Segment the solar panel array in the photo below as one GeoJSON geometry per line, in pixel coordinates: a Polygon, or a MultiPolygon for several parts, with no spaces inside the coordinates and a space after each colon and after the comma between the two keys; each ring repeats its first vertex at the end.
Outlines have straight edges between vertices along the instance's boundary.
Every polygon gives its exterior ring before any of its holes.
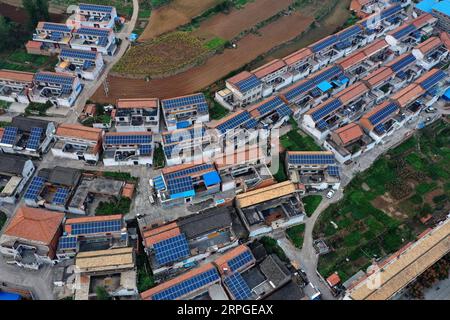
{"type": "Polygon", "coordinates": [[[139,147],[140,155],[151,155],[152,150],[152,146],[150,145],[140,145],[139,147]]]}
{"type": "Polygon", "coordinates": [[[286,104],[282,104],[277,110],[277,112],[279,116],[279,118],[282,118],[286,116],[290,116],[293,112],[286,104]]]}
{"type": "Polygon", "coordinates": [[[238,271],[243,267],[254,260],[254,258],[252,254],[249,250],[246,250],[235,257],[229,260],[227,263],[230,269],[234,272],[238,271]]]}
{"type": "Polygon", "coordinates": [[[401,70],[416,60],[414,56],[411,54],[409,54],[392,65],[391,67],[394,72],[397,72],[401,70]]]}
{"type": "Polygon", "coordinates": [[[338,37],[335,35],[333,35],[315,44],[311,47],[311,50],[316,53],[328,47],[333,45],[338,41],[338,37]]]}
{"type": "Polygon", "coordinates": [[[74,235],[92,234],[96,233],[119,232],[122,228],[122,222],[120,218],[115,220],[103,221],[96,221],[81,223],[77,223],[71,224],[71,234],[74,235]]]}
{"type": "Polygon", "coordinates": [[[251,119],[251,116],[249,112],[245,111],[231,118],[217,126],[217,128],[220,132],[224,133],[228,131],[228,130],[232,130],[240,126],[246,122],[247,121],[251,119]]]}
{"type": "Polygon", "coordinates": [[[185,97],[173,98],[171,99],[161,100],[161,104],[163,108],[167,109],[178,108],[187,106],[196,105],[202,104],[207,106],[206,98],[205,98],[204,94],[200,93],[195,95],[185,97]]]}
{"type": "Polygon", "coordinates": [[[99,38],[97,44],[98,45],[104,47],[108,44],[108,39],[105,35],[103,38],[103,36],[99,38]]]}
{"type": "Polygon", "coordinates": [[[60,53],[60,57],[65,58],[72,58],[84,60],[95,60],[97,55],[97,52],[81,50],[79,50],[68,48],[63,48],[60,53]]]}
{"type": "Polygon", "coordinates": [[[243,278],[240,273],[237,272],[227,277],[224,280],[225,285],[227,286],[236,300],[245,300],[252,296],[251,290],[243,278]]]}
{"type": "Polygon", "coordinates": [[[314,165],[318,164],[323,165],[331,165],[335,164],[335,158],[333,154],[289,154],[288,157],[288,163],[298,165],[304,164],[309,165],[314,164],[314,165]]]}
{"type": "Polygon", "coordinates": [[[418,29],[414,26],[415,25],[410,24],[398,31],[393,33],[392,36],[397,39],[401,39],[403,37],[412,33],[418,29]]]}
{"type": "Polygon", "coordinates": [[[113,7],[109,6],[98,5],[92,4],[80,4],[79,6],[80,10],[87,11],[95,11],[100,12],[109,13],[112,11],[113,7]]]}
{"type": "Polygon", "coordinates": [[[346,40],[362,32],[361,26],[355,25],[345,29],[337,35],[338,38],[341,42],[346,40]]]}
{"type": "Polygon", "coordinates": [[[82,27],[77,30],[78,35],[79,34],[92,36],[99,37],[106,37],[106,39],[109,35],[109,29],[91,28],[82,27]]]}
{"type": "Polygon", "coordinates": [[[381,12],[380,17],[381,19],[385,19],[401,11],[402,11],[402,9],[401,5],[397,4],[397,5],[392,6],[386,9],[381,12]]]}
{"type": "Polygon", "coordinates": [[[214,169],[214,166],[211,164],[203,164],[195,166],[189,168],[166,174],[165,173],[166,178],[170,179],[171,178],[181,177],[193,174],[199,172],[203,171],[208,170],[214,169]]]}
{"type": "Polygon", "coordinates": [[[28,189],[24,196],[25,199],[33,200],[37,200],[37,199],[43,188],[45,183],[45,181],[42,177],[36,176],[32,179],[32,180],[28,189]]]}
{"type": "Polygon", "coordinates": [[[55,41],[59,41],[63,38],[63,34],[60,32],[58,32],[54,31],[50,36],[50,40],[55,41]]]}
{"type": "Polygon", "coordinates": [[[251,75],[249,78],[242,80],[236,83],[236,85],[241,92],[246,92],[260,85],[261,83],[260,79],[255,76],[256,75],[251,75]]]}
{"type": "Polygon", "coordinates": [[[189,293],[216,282],[220,279],[219,274],[214,267],[199,274],[180,282],[153,295],[152,298],[154,300],[174,300],[183,296],[189,293]]]}
{"type": "Polygon", "coordinates": [[[175,262],[187,257],[189,257],[190,253],[188,242],[184,234],[181,234],[176,236],[159,242],[154,244],[155,254],[156,259],[159,265],[163,265],[169,263],[175,262]]]}
{"type": "Polygon", "coordinates": [[[374,127],[374,130],[379,134],[384,134],[382,133],[386,132],[386,128],[384,124],[382,123],[378,124],[378,125],[374,127]]]}
{"type": "Polygon", "coordinates": [[[320,130],[324,129],[328,127],[328,123],[327,122],[323,120],[320,120],[316,122],[316,127],[320,130]]]}
{"type": "Polygon", "coordinates": [[[444,70],[440,70],[434,74],[430,77],[420,83],[420,85],[424,90],[428,90],[435,85],[440,81],[446,78],[447,76],[446,72],[442,71],[444,70]]]}
{"type": "Polygon", "coordinates": [[[258,111],[262,116],[273,111],[274,110],[279,106],[285,103],[279,98],[281,97],[275,97],[275,98],[268,101],[262,104],[258,107],[257,108],[258,111]]]}
{"type": "Polygon", "coordinates": [[[336,98],[323,106],[323,107],[316,111],[311,114],[312,118],[315,122],[321,119],[343,106],[343,105],[340,99],[336,98]]]}
{"type": "Polygon", "coordinates": [[[376,125],[386,118],[391,114],[397,110],[398,110],[398,106],[394,103],[390,103],[374,114],[369,117],[369,121],[374,125],[376,125]]]}
{"type": "Polygon", "coordinates": [[[176,133],[172,133],[164,134],[163,137],[165,144],[169,144],[177,142],[188,141],[192,140],[196,138],[201,138],[205,134],[206,130],[204,127],[198,128],[200,127],[195,127],[187,130],[177,131],[176,133]]]}
{"type": "Polygon", "coordinates": [[[190,176],[186,176],[188,177],[175,178],[168,180],[168,188],[171,194],[171,195],[180,194],[189,191],[194,190],[192,178],[190,176]]]}
{"type": "Polygon", "coordinates": [[[54,32],[71,32],[71,30],[67,25],[63,24],[45,23],[44,22],[43,29],[46,30],[54,32]]]}
{"type": "Polygon", "coordinates": [[[166,185],[162,176],[160,175],[153,178],[153,180],[154,186],[156,190],[161,191],[159,190],[164,190],[166,189],[166,185]]]}
{"type": "Polygon", "coordinates": [[[63,205],[65,204],[70,191],[69,188],[63,187],[59,187],[56,192],[53,198],[52,203],[58,205],[63,205]]]}
{"type": "Polygon", "coordinates": [[[35,78],[36,81],[55,84],[70,86],[72,86],[73,82],[75,78],[71,76],[67,76],[59,74],[53,73],[48,73],[38,72],[40,73],[36,73],[35,78]]]}
{"type": "Polygon", "coordinates": [[[77,237],[75,236],[63,236],[59,238],[58,249],[58,250],[71,249],[76,249],[77,243],[77,237]]]}
{"type": "Polygon", "coordinates": [[[250,120],[246,122],[243,126],[248,130],[256,128],[258,125],[258,121],[256,119],[252,118],[250,120]]]}
{"type": "Polygon", "coordinates": [[[328,174],[331,176],[339,177],[340,175],[339,171],[339,167],[335,166],[329,166],[327,169],[328,174]]]}
{"type": "Polygon", "coordinates": [[[27,142],[26,148],[29,149],[33,150],[37,150],[39,146],[41,140],[42,132],[43,134],[43,129],[38,127],[33,127],[31,130],[29,138],[27,142]]]}
{"type": "Polygon", "coordinates": [[[5,127],[1,141],[1,143],[5,144],[10,145],[14,144],[17,136],[18,130],[18,128],[17,127],[13,127],[7,126],[9,127],[5,127]]]}
{"type": "Polygon", "coordinates": [[[106,144],[113,145],[131,145],[148,144],[152,142],[152,136],[148,134],[134,135],[128,135],[125,133],[122,135],[107,135],[105,136],[105,140],[106,144]]]}

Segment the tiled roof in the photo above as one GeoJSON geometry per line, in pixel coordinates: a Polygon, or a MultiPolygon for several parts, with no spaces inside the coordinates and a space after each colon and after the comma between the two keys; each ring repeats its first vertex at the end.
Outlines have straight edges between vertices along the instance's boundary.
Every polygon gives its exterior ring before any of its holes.
{"type": "Polygon", "coordinates": [[[363,132],[360,126],[356,123],[351,123],[338,129],[333,132],[339,137],[339,138],[343,145],[347,144],[349,142],[357,139],[363,136],[363,132]]]}
{"type": "Polygon", "coordinates": [[[235,85],[239,82],[248,78],[252,76],[252,73],[251,73],[247,71],[244,71],[226,80],[229,83],[235,85]]]}
{"type": "Polygon", "coordinates": [[[446,32],[441,32],[440,34],[440,38],[444,43],[448,50],[450,50],[450,34],[446,32]]]}
{"type": "Polygon", "coordinates": [[[361,82],[357,82],[335,95],[336,98],[339,98],[344,105],[349,103],[357,99],[370,91],[369,90],[368,88],[365,84],[361,82]]]}
{"type": "Polygon", "coordinates": [[[136,98],[134,99],[119,99],[117,102],[117,107],[122,109],[127,108],[158,108],[158,99],[154,98],[136,98]]]}
{"type": "Polygon", "coordinates": [[[428,13],[426,13],[421,15],[412,21],[412,25],[419,29],[429,23],[432,23],[437,20],[437,19],[430,14],[428,13]]]}
{"type": "Polygon", "coordinates": [[[341,280],[338,274],[337,273],[333,273],[333,274],[329,276],[326,280],[328,284],[332,287],[334,287],[335,286],[341,282],[341,280]]]}
{"type": "Polygon", "coordinates": [[[380,39],[375,41],[366,47],[361,50],[369,57],[379,52],[380,51],[389,47],[389,44],[384,39],[380,39]]]}
{"type": "Polygon", "coordinates": [[[65,225],[81,223],[94,222],[105,221],[109,221],[113,220],[122,219],[122,215],[117,215],[100,216],[84,217],[67,219],[65,223],[65,225]]]}
{"type": "MultiPolygon", "coordinates": [[[[360,121],[360,124],[364,127],[369,130],[371,130],[375,127],[369,119],[372,116],[378,113],[379,112],[391,103],[392,102],[386,101],[371,109],[370,111],[363,115],[360,121]]],[[[398,109],[394,112],[388,115],[386,118],[390,118],[394,113],[394,115],[398,113],[398,109]]]]}
{"type": "Polygon", "coordinates": [[[49,245],[56,236],[64,217],[63,213],[48,211],[48,210],[33,208],[22,206],[17,209],[16,213],[5,230],[4,235],[33,241],[37,241],[49,245]]]}
{"type": "Polygon", "coordinates": [[[284,182],[273,185],[263,188],[237,195],[236,198],[237,205],[242,208],[248,207],[254,205],[292,194],[296,191],[295,186],[291,181],[284,182]]]}
{"type": "Polygon", "coordinates": [[[8,80],[24,82],[32,82],[34,75],[34,73],[18,71],[8,70],[3,69],[1,70],[0,71],[0,79],[4,79],[8,80]]]}
{"type": "Polygon", "coordinates": [[[169,239],[181,234],[180,228],[178,226],[175,222],[167,225],[155,228],[144,232],[143,236],[144,236],[145,245],[150,246],[155,244],[161,241],[169,239]]]}
{"type": "Polygon", "coordinates": [[[224,273],[227,268],[229,272],[230,270],[231,272],[229,265],[228,267],[228,262],[232,259],[238,256],[246,251],[251,251],[248,247],[244,245],[241,245],[228,251],[223,254],[216,259],[215,258],[214,263],[217,267],[220,273],[224,273]]]}
{"type": "Polygon", "coordinates": [[[430,38],[420,44],[415,48],[419,50],[424,54],[425,54],[434,49],[439,47],[439,46],[443,45],[443,43],[440,38],[436,37],[430,37],[430,38]]]}
{"type": "Polygon", "coordinates": [[[122,196],[131,199],[133,196],[135,188],[135,185],[130,183],[126,183],[124,187],[123,188],[122,192],[122,196]]]}
{"type": "Polygon", "coordinates": [[[268,63],[252,71],[252,72],[256,77],[261,78],[262,78],[286,66],[285,62],[284,61],[279,59],[275,59],[268,63]]]}
{"type": "Polygon", "coordinates": [[[366,55],[362,51],[358,51],[348,56],[339,62],[339,63],[344,70],[346,70],[352,67],[354,67],[358,64],[362,62],[366,59],[366,55]]]}
{"type": "Polygon", "coordinates": [[[402,108],[405,107],[414,101],[425,93],[425,91],[420,85],[414,84],[410,84],[410,85],[391,96],[391,99],[397,102],[402,108]]]}
{"type": "Polygon", "coordinates": [[[313,55],[313,52],[308,48],[303,48],[283,58],[284,62],[288,65],[292,65],[313,55]]]}
{"type": "Polygon", "coordinates": [[[56,136],[66,137],[70,137],[87,140],[93,141],[97,141],[101,140],[102,129],[87,127],[82,125],[74,124],[60,124],[56,131],[56,136]]]}
{"type": "Polygon", "coordinates": [[[384,82],[395,74],[394,73],[391,69],[392,68],[385,67],[381,67],[367,76],[362,80],[366,81],[372,87],[374,87],[384,82]]]}

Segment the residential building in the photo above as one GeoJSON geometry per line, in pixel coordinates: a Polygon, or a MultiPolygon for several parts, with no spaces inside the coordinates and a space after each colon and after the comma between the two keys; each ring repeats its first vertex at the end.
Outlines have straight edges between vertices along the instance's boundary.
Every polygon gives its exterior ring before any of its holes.
{"type": "Polygon", "coordinates": [[[104,151],[103,156],[103,162],[105,166],[128,165],[147,165],[149,166],[153,164],[153,133],[145,131],[147,132],[109,132],[105,134],[103,144],[104,151]]]}
{"type": "Polygon", "coordinates": [[[70,41],[70,47],[74,49],[89,51],[94,51],[99,52],[104,55],[108,55],[110,56],[114,55],[117,49],[116,37],[112,29],[108,28],[81,27],[72,32],[72,37],[70,41]]]}
{"type": "Polygon", "coordinates": [[[400,107],[397,103],[388,101],[385,102],[376,106],[364,115],[362,117],[359,122],[362,127],[368,135],[378,143],[386,136],[391,134],[404,123],[404,119],[399,115],[400,107]]]}
{"type": "Polygon", "coordinates": [[[415,9],[420,13],[428,13],[432,15],[438,19],[437,27],[446,32],[450,32],[450,4],[449,0],[423,0],[415,5],[415,9]]]}
{"type": "Polygon", "coordinates": [[[205,97],[201,92],[196,94],[161,100],[161,107],[167,130],[170,131],[187,128],[197,124],[209,122],[210,118],[209,117],[208,104],[205,97]]]}
{"type": "MultiPolygon", "coordinates": [[[[370,74],[363,78],[363,82],[370,88],[370,92],[369,96],[372,100],[374,104],[379,104],[385,100],[396,88],[394,88],[394,80],[396,75],[391,68],[385,67],[383,66],[378,69],[374,71],[370,74]]],[[[396,86],[399,87],[399,85],[396,86]]]]}
{"type": "Polygon", "coordinates": [[[136,99],[119,99],[117,102],[117,106],[114,115],[114,120],[117,133],[118,132],[141,132],[147,131],[155,133],[159,133],[159,121],[160,117],[159,108],[159,100],[154,98],[138,98],[136,99]]]}
{"type": "Polygon", "coordinates": [[[55,137],[57,141],[52,148],[52,154],[56,157],[65,158],[75,160],[80,160],[95,164],[99,161],[100,155],[102,149],[103,131],[100,129],[92,128],[76,124],[60,124],[56,131],[55,137]]]}
{"type": "Polygon", "coordinates": [[[337,165],[334,153],[329,151],[288,151],[286,155],[286,170],[290,181],[304,185],[308,189],[323,190],[330,188],[337,190],[341,184],[339,168],[337,165]]]}
{"type": "Polygon", "coordinates": [[[353,122],[332,131],[328,138],[324,143],[324,147],[328,150],[332,151],[335,155],[336,159],[339,163],[343,164],[358,157],[362,154],[372,149],[375,145],[375,141],[365,133],[359,124],[353,122]]]}
{"type": "Polygon", "coordinates": [[[221,255],[227,250],[238,245],[239,238],[235,233],[233,229],[233,221],[234,209],[223,207],[221,208],[215,208],[181,218],[176,221],[155,228],[150,226],[144,226],[142,229],[143,244],[148,255],[154,276],[157,280],[165,278],[169,278],[185,271],[197,265],[212,255],[221,255]]]}
{"type": "Polygon", "coordinates": [[[68,48],[63,48],[58,56],[59,61],[55,68],[55,71],[61,73],[66,73],[74,75],[82,79],[91,80],[96,80],[100,75],[104,67],[103,57],[99,52],[80,50],[68,48]]]}
{"type": "Polygon", "coordinates": [[[112,6],[101,5],[80,3],[75,14],[75,18],[73,22],[77,25],[88,27],[103,28],[114,28],[116,21],[118,18],[116,8],[112,6]]]}
{"type": "Polygon", "coordinates": [[[34,102],[42,103],[51,102],[54,106],[72,107],[74,104],[77,98],[83,89],[83,85],[78,77],[65,73],[58,73],[42,71],[36,73],[33,79],[33,87],[30,94],[30,100],[34,102]]]}
{"type": "Polygon", "coordinates": [[[263,84],[262,97],[268,97],[275,91],[277,91],[286,86],[292,83],[293,77],[288,71],[288,67],[284,61],[280,59],[275,59],[260,67],[256,69],[251,71],[263,84]]]}
{"type": "Polygon", "coordinates": [[[79,252],[93,251],[98,250],[105,250],[113,248],[124,247],[128,246],[128,234],[121,214],[116,215],[87,217],[66,219],[62,235],[59,239],[56,255],[60,261],[61,260],[72,258],[79,252]]]}
{"type": "Polygon", "coordinates": [[[244,107],[248,105],[256,102],[262,98],[262,94],[263,84],[260,79],[253,74],[247,71],[244,71],[226,80],[225,84],[226,88],[216,93],[215,97],[217,101],[227,108],[232,110],[236,107],[244,107]]]}
{"type": "Polygon", "coordinates": [[[245,226],[249,232],[249,237],[256,237],[273,231],[277,229],[282,229],[302,222],[304,217],[304,212],[303,205],[298,195],[301,191],[297,189],[296,185],[290,181],[286,181],[236,195],[236,205],[238,213],[245,226]]]}
{"type": "MultiPolygon", "coordinates": [[[[425,73],[420,77],[416,79],[415,83],[419,85],[426,93],[419,98],[416,102],[421,104],[426,107],[432,106],[437,100],[443,96],[445,92],[448,88],[449,81],[448,72],[440,69],[435,68],[430,70],[425,73]]],[[[414,106],[408,106],[410,111],[415,112],[414,106]]]]}
{"type": "Polygon", "coordinates": [[[153,178],[151,184],[155,191],[159,204],[166,208],[178,205],[199,203],[212,198],[216,195],[219,197],[216,201],[221,199],[223,202],[223,196],[220,198],[221,182],[220,177],[214,165],[209,163],[199,164],[184,164],[162,169],[161,174],[153,178]]]}
{"type": "Polygon", "coordinates": [[[303,48],[283,58],[284,63],[288,66],[288,72],[292,74],[292,82],[295,82],[308,76],[314,69],[315,64],[314,58],[314,54],[310,48],[303,48]]]}
{"type": "Polygon", "coordinates": [[[39,22],[36,28],[31,42],[28,42],[26,46],[28,53],[33,54],[40,54],[42,53],[48,55],[58,54],[62,48],[70,48],[70,40],[72,36],[72,32],[73,28],[64,23],[39,22]]]}
{"type": "Polygon", "coordinates": [[[4,128],[3,134],[0,141],[0,148],[4,153],[19,154],[34,157],[40,157],[50,149],[50,144],[54,141],[55,127],[53,122],[43,120],[28,118],[24,116],[17,116],[12,119],[11,124],[4,128]]]}
{"type": "Polygon", "coordinates": [[[108,294],[113,297],[132,298],[138,294],[136,284],[137,277],[136,273],[134,248],[129,247],[123,248],[115,248],[104,250],[81,252],[76,255],[74,272],[75,274],[75,293],[74,300],[89,300],[89,298],[96,296],[96,286],[104,287],[108,294]]]}
{"type": "Polygon", "coordinates": [[[14,204],[18,199],[22,191],[29,180],[35,172],[35,167],[32,161],[28,158],[15,155],[0,154],[0,204],[5,203],[14,204]]]}
{"type": "Polygon", "coordinates": [[[418,64],[419,65],[426,70],[429,70],[447,59],[449,54],[449,51],[444,42],[438,37],[431,37],[426,40],[417,46],[412,51],[412,53],[416,59],[418,64]]]}
{"type": "Polygon", "coordinates": [[[12,262],[19,266],[37,270],[43,264],[52,264],[54,260],[59,237],[62,232],[62,222],[64,218],[64,213],[50,212],[46,210],[24,207],[18,208],[15,214],[6,227],[0,239],[0,253],[12,262]]]}
{"type": "Polygon", "coordinates": [[[6,70],[2,69],[0,72],[0,100],[11,102],[18,102],[26,104],[30,102],[28,94],[33,84],[34,73],[17,71],[10,70],[6,70]]]}

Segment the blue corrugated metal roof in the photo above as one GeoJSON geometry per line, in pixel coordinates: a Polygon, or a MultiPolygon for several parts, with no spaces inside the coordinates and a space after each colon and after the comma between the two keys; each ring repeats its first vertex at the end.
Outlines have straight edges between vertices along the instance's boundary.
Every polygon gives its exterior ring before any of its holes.
{"type": "Polygon", "coordinates": [[[437,1],[435,0],[423,0],[415,5],[416,8],[420,10],[425,12],[430,13],[432,10],[433,5],[435,5],[437,1]]]}
{"type": "Polygon", "coordinates": [[[212,171],[203,175],[203,179],[205,184],[207,187],[210,186],[215,185],[221,182],[221,181],[220,177],[216,171],[212,171]]]}
{"type": "Polygon", "coordinates": [[[436,3],[432,8],[432,9],[437,11],[441,13],[450,17],[450,0],[443,0],[443,1],[436,3]]]}
{"type": "Polygon", "coordinates": [[[21,300],[21,296],[19,294],[6,292],[0,292],[0,301],[6,301],[21,300]]]}
{"type": "Polygon", "coordinates": [[[327,81],[323,81],[317,85],[318,88],[323,92],[329,91],[328,90],[333,88],[331,84],[327,81]]]}

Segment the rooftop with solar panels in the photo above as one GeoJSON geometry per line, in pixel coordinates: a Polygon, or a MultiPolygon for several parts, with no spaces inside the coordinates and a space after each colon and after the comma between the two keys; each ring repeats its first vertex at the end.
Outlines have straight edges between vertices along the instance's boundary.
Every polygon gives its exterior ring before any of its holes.
{"type": "Polygon", "coordinates": [[[140,132],[110,132],[106,133],[103,140],[104,156],[103,161],[104,165],[109,166],[117,165],[121,164],[125,165],[142,164],[146,164],[151,165],[153,157],[153,132],[142,131],[140,132]]]}
{"type": "Polygon", "coordinates": [[[116,7],[104,5],[90,4],[80,3],[78,6],[76,21],[80,23],[88,26],[105,27],[113,27],[117,17],[116,7]]]}
{"type": "Polygon", "coordinates": [[[159,132],[160,123],[159,108],[159,99],[155,98],[134,98],[130,99],[119,99],[117,102],[117,108],[113,115],[117,132],[118,131],[146,131],[159,132]]]}
{"type": "Polygon", "coordinates": [[[167,131],[172,131],[172,130],[188,128],[197,123],[205,123],[209,121],[209,107],[205,95],[202,93],[197,93],[195,94],[161,100],[161,106],[166,125],[167,131]]]}

